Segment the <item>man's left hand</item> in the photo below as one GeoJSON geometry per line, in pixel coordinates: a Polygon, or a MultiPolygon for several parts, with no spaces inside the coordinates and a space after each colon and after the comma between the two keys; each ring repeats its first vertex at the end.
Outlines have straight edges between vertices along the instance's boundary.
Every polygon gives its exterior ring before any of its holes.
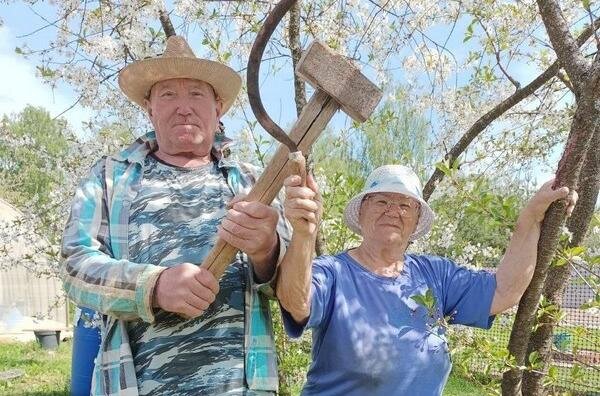
{"type": "Polygon", "coordinates": [[[230,208],[218,229],[218,235],[228,243],[246,253],[255,266],[255,271],[263,273],[262,269],[265,267],[270,267],[274,264],[277,257],[278,249],[278,237],[276,231],[279,216],[277,210],[267,205],[257,202],[252,202],[244,201],[245,196],[239,196],[234,198],[229,205],[230,208]]]}

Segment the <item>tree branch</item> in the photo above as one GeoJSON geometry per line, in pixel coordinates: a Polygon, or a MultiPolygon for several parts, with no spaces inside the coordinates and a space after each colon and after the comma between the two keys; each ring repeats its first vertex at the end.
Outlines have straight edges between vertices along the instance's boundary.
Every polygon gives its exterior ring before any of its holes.
{"type": "Polygon", "coordinates": [[[159,18],[164,31],[167,38],[176,35],[176,33],[169,16],[167,12],[165,10],[161,9],[159,12],[159,18]]]}
{"type": "Polygon", "coordinates": [[[588,72],[589,66],[571,33],[558,4],[555,0],[537,0],[539,11],[547,31],[549,37],[558,59],[575,87],[576,93],[580,93],[583,88],[581,85],[582,77],[588,72]]]}
{"type": "MultiPolygon", "coordinates": [[[[288,37],[292,58],[293,70],[295,71],[302,54],[300,39],[300,6],[301,0],[299,0],[290,8],[288,31],[288,37]]],[[[302,80],[298,78],[295,73],[293,73],[295,93],[295,101],[297,113],[298,117],[306,104],[305,84],[302,80]]]]}
{"type": "MultiPolygon", "coordinates": [[[[485,128],[511,108],[526,98],[547,82],[558,73],[560,66],[559,60],[557,60],[547,69],[530,83],[514,93],[485,114],[476,121],[450,150],[444,158],[451,163],[462,154],[471,143],[485,128]]],[[[441,170],[436,169],[425,185],[423,192],[424,199],[428,200],[438,184],[444,177],[444,173],[441,170]]],[[[592,35],[594,32],[590,25],[578,37],[576,43],[578,47],[582,46],[592,35]]],[[[598,28],[600,23],[600,18],[595,21],[594,28],[598,28]]]]}

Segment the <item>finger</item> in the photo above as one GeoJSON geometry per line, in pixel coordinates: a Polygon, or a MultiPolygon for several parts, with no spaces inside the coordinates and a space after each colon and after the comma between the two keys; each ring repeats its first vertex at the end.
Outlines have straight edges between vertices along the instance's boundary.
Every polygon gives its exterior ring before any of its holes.
{"type": "Polygon", "coordinates": [[[288,212],[286,212],[286,216],[287,215],[289,219],[296,220],[303,220],[313,224],[318,224],[318,216],[316,212],[299,209],[293,209],[288,212]]]}
{"type": "Polygon", "coordinates": [[[578,200],[578,193],[574,190],[570,190],[568,195],[566,199],[567,199],[567,203],[566,214],[569,218],[572,214],[576,204],[578,200]]]}
{"type": "Polygon", "coordinates": [[[307,187],[314,191],[316,193],[320,192],[314,176],[312,173],[307,175],[306,183],[307,187]]]}
{"type": "Polygon", "coordinates": [[[573,206],[577,203],[579,197],[577,191],[573,190],[570,190],[567,198],[569,202],[570,205],[573,206]]]}
{"type": "Polygon", "coordinates": [[[288,187],[286,190],[286,196],[288,200],[300,198],[307,199],[312,199],[315,197],[316,193],[311,189],[307,187],[301,187],[297,186],[299,187],[288,187]]]}
{"type": "Polygon", "coordinates": [[[307,176],[307,187],[308,187],[316,193],[314,200],[318,202],[322,202],[322,197],[320,193],[320,191],[313,174],[312,173],[307,176]]]}
{"type": "Polygon", "coordinates": [[[210,305],[214,300],[214,298],[211,300],[206,300],[192,293],[189,293],[184,299],[185,303],[186,303],[191,306],[195,309],[199,311],[206,311],[210,305]]]}
{"type": "Polygon", "coordinates": [[[257,219],[264,219],[277,217],[277,211],[273,208],[269,206],[259,202],[253,202],[241,201],[234,204],[233,209],[244,213],[248,215],[257,219]]]}
{"type": "Polygon", "coordinates": [[[298,175],[289,175],[284,181],[284,186],[289,187],[301,186],[301,177],[298,175]]]}
{"type": "Polygon", "coordinates": [[[548,199],[552,202],[556,201],[557,200],[563,199],[567,197],[569,193],[569,188],[567,187],[562,187],[552,190],[548,193],[548,199]]]}
{"type": "Polygon", "coordinates": [[[220,290],[218,281],[210,271],[204,268],[199,268],[199,271],[195,275],[195,279],[202,285],[208,288],[216,295],[220,290]]]}
{"type": "Polygon", "coordinates": [[[195,318],[202,315],[204,311],[197,308],[185,301],[182,301],[180,306],[176,312],[177,313],[184,318],[188,320],[195,318]]]}
{"type": "Polygon", "coordinates": [[[222,220],[221,227],[225,229],[229,232],[235,235],[247,236],[254,232],[261,227],[261,222],[256,219],[246,215],[243,213],[236,212],[238,213],[233,213],[222,220]]]}
{"type": "MultiPolygon", "coordinates": [[[[185,300],[191,303],[193,301],[197,301],[197,299],[204,301],[208,304],[212,303],[216,299],[216,294],[211,287],[205,285],[198,280],[197,280],[194,285],[190,286],[190,293],[186,293],[185,300]],[[194,297],[188,297],[192,295],[194,297]]],[[[192,304],[196,307],[198,305],[192,304]]]]}
{"type": "Polygon", "coordinates": [[[217,230],[217,235],[231,245],[238,249],[242,251],[248,252],[251,248],[249,240],[241,237],[237,235],[230,232],[226,229],[221,226],[219,226],[217,230]]]}
{"type": "Polygon", "coordinates": [[[227,205],[228,208],[232,208],[231,207],[238,202],[244,201],[247,196],[247,194],[238,194],[231,199],[227,205]]]}
{"type": "Polygon", "coordinates": [[[312,212],[318,212],[320,207],[318,203],[313,200],[309,199],[293,199],[286,202],[285,206],[285,210],[300,209],[312,212]]]}

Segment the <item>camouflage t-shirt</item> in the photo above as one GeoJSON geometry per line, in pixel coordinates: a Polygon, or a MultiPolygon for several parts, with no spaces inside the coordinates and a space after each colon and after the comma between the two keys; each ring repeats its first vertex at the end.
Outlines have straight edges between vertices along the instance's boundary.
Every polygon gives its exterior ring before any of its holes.
{"type": "MultiPolygon", "coordinates": [[[[167,395],[194,395],[245,394],[244,383],[244,298],[247,264],[239,260],[230,267],[220,282],[220,291],[215,301],[203,315],[196,319],[186,320],[175,314],[160,310],[156,312],[154,324],[138,321],[129,323],[128,331],[132,348],[140,395],[154,394],[167,395]]],[[[144,173],[141,188],[132,204],[129,225],[130,259],[135,262],[155,264],[168,267],[186,262],[201,263],[212,247],[216,238],[216,228],[226,211],[226,204],[233,196],[224,176],[214,163],[198,168],[181,168],[165,164],[152,155],[145,158],[144,173]]]]}

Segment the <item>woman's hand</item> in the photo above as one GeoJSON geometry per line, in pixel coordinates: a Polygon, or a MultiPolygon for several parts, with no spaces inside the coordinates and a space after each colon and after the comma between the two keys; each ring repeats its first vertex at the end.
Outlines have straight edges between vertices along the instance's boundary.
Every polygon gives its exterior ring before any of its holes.
{"type": "Polygon", "coordinates": [[[536,222],[540,223],[544,218],[545,213],[550,205],[555,201],[562,199],[566,201],[566,213],[567,217],[570,216],[578,199],[578,195],[576,191],[568,188],[569,187],[561,187],[553,190],[554,179],[552,179],[543,184],[540,188],[528,202],[521,214],[531,216],[536,222]]]}
{"type": "Polygon", "coordinates": [[[313,177],[309,174],[306,179],[307,186],[301,186],[301,180],[300,176],[292,175],[286,178],[284,182],[286,197],[284,203],[284,212],[285,216],[291,224],[295,233],[305,236],[312,236],[316,235],[321,218],[322,212],[322,202],[317,185],[313,177]]]}

